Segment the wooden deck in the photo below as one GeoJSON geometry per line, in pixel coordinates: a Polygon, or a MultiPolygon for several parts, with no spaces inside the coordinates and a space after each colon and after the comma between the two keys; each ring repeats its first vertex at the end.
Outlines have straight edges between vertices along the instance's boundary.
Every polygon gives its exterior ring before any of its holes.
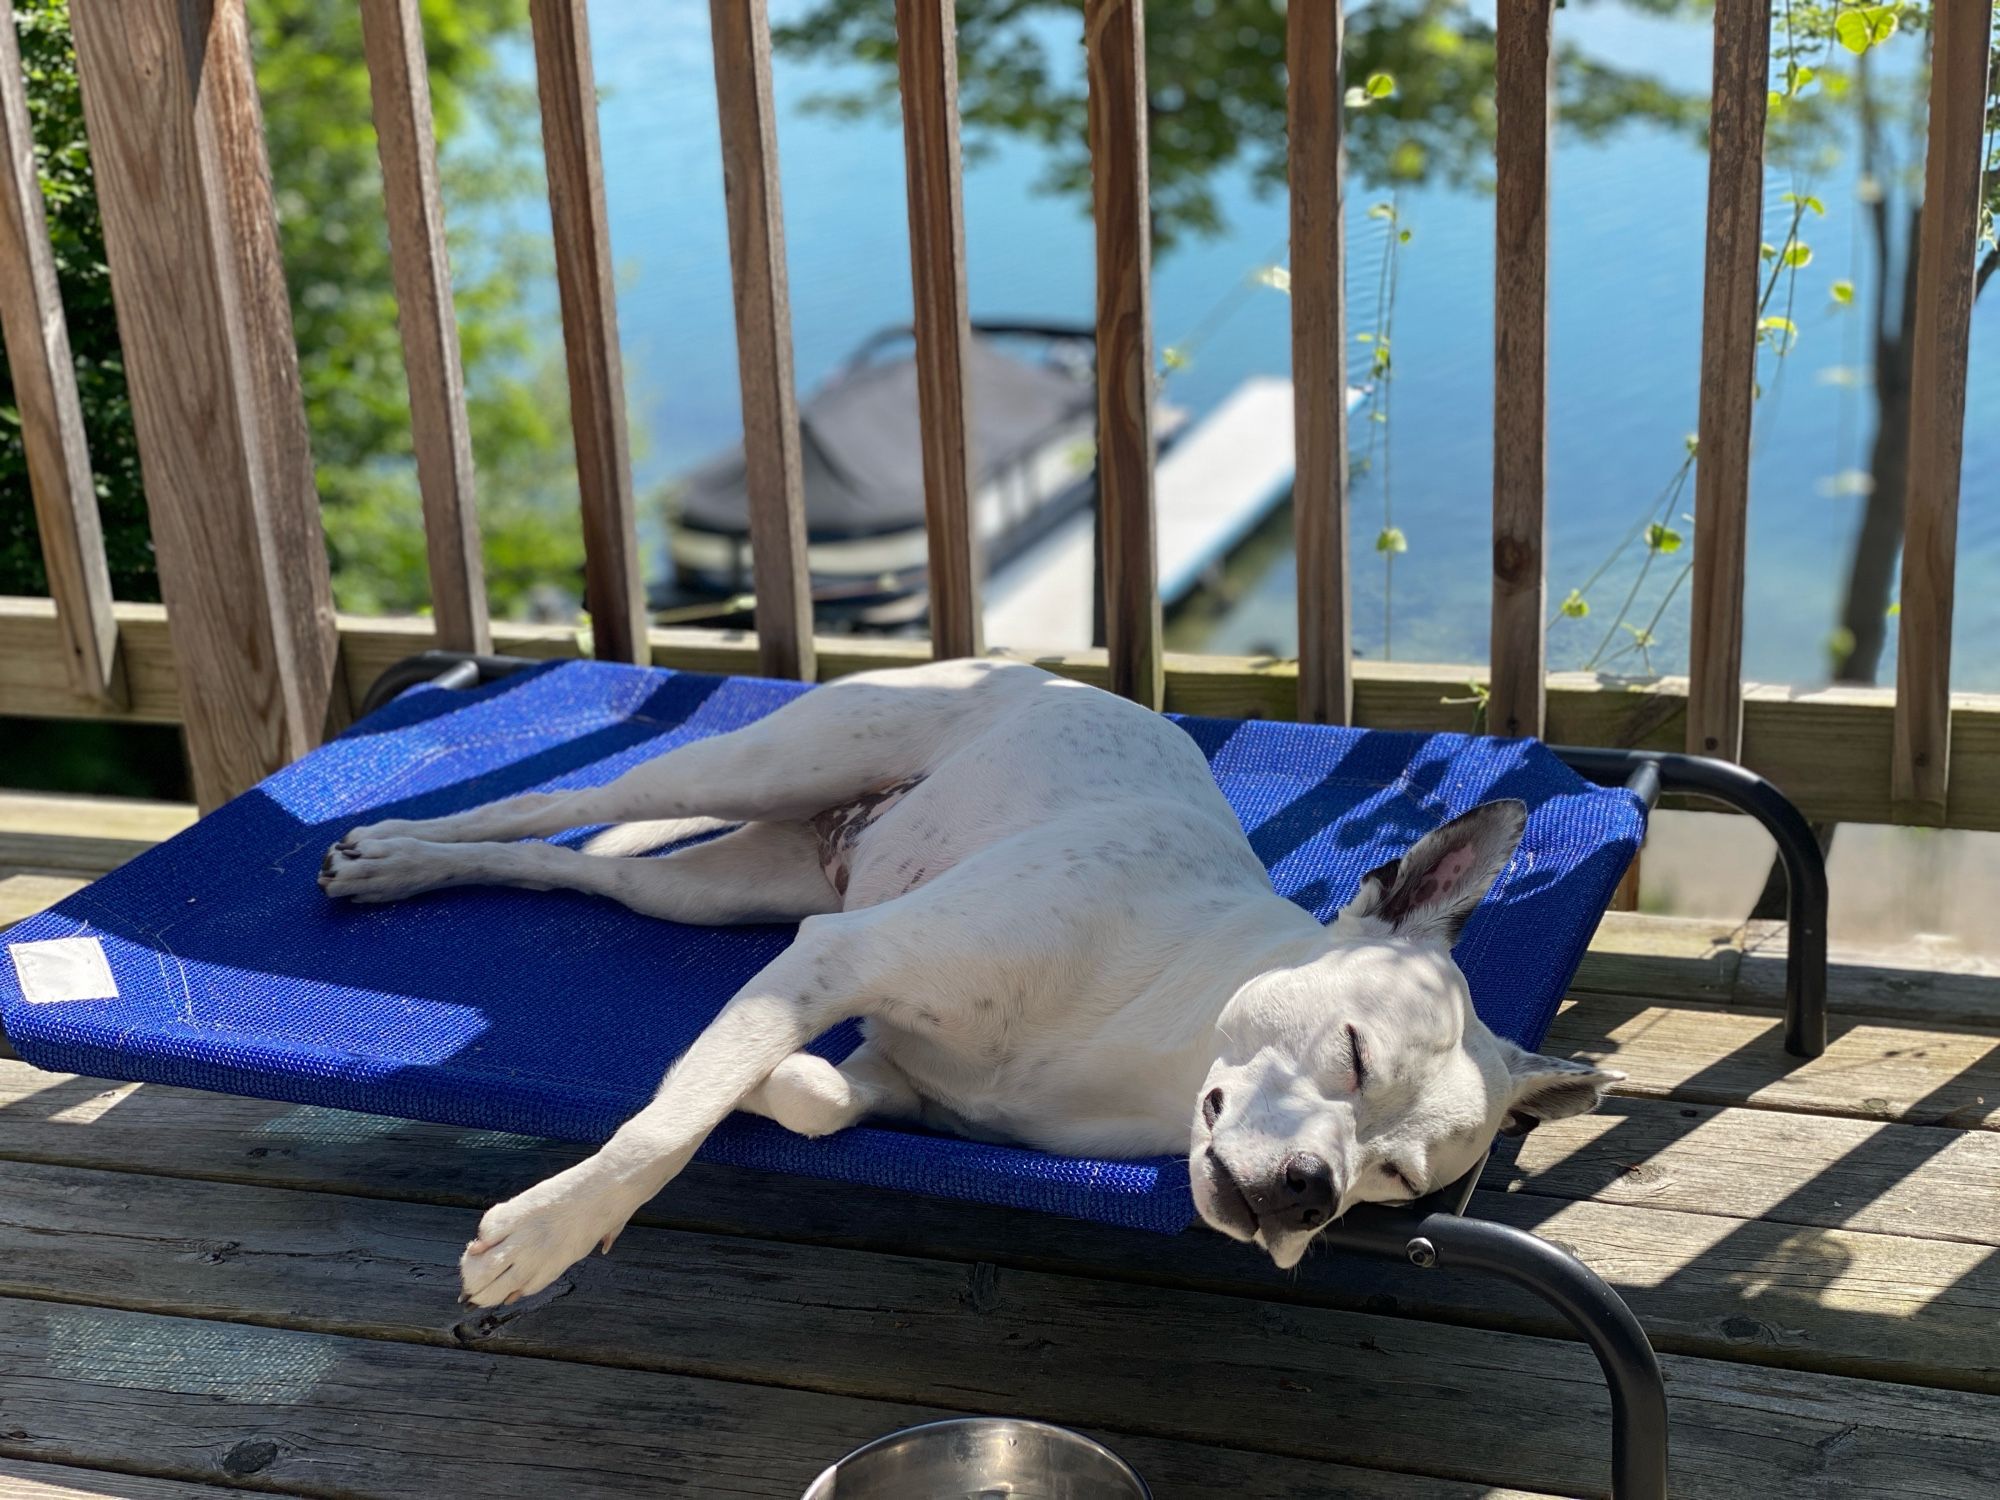
{"type": "MultiPolygon", "coordinates": [[[[0,1500],[211,1500],[224,1487],[310,1497],[796,1496],[817,1468],[867,1437],[944,1412],[1026,1412],[1098,1431],[1132,1460],[1162,1497],[1601,1495],[1606,1474],[1606,1398],[1591,1357],[1529,1299],[1491,1283],[1321,1256],[1287,1277],[1205,1231],[1170,1239],[717,1168],[692,1169],[618,1243],[527,1305],[469,1316],[454,1303],[454,1261],[479,1208],[575,1157],[573,1147],[219,1096],[45,1074],[0,1055],[0,1500]]],[[[1794,1066],[1779,1049],[1781,964],[1768,933],[1615,917],[1601,935],[1551,1045],[1616,1061],[1632,1081],[1599,1115],[1543,1128],[1491,1166],[1474,1208],[1568,1244],[1627,1296],[1660,1348],[1670,1387],[1676,1496],[1993,1497],[2000,1489],[2000,1002],[1994,981],[1887,969],[1836,956],[1833,1039],[1823,1059],[1794,1066]]],[[[183,810],[0,799],[0,924],[26,914],[185,819],[183,810]]]]}

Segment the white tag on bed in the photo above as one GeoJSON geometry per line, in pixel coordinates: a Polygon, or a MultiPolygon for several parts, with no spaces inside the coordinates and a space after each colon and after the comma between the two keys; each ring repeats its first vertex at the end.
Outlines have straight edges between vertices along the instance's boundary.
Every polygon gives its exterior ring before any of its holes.
{"type": "Polygon", "coordinates": [[[119,993],[100,940],[84,937],[13,944],[8,947],[25,1001],[39,1003],[118,998],[119,993]]]}

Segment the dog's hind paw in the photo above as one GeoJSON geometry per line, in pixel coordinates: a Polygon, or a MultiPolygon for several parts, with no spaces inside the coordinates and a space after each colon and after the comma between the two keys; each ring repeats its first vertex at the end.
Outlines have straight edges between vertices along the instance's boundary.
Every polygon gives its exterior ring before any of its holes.
{"type": "Polygon", "coordinates": [[[483,1308],[516,1301],[548,1287],[568,1268],[600,1246],[606,1253],[636,1207],[595,1181],[585,1165],[571,1169],[488,1211],[460,1260],[464,1303],[483,1308]]]}
{"type": "Polygon", "coordinates": [[[327,850],[316,881],[328,896],[369,904],[399,900],[450,883],[452,874],[450,853],[443,848],[410,838],[371,838],[352,833],[327,850]]]}

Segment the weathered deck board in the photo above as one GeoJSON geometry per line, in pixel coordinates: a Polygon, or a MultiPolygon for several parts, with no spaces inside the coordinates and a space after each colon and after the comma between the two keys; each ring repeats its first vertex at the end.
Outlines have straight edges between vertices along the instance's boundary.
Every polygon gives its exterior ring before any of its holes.
{"type": "MultiPolygon", "coordinates": [[[[0,1500],[221,1500],[232,1491],[211,1486],[98,1470],[82,1470],[60,1466],[0,1459],[0,1500]]],[[[281,1495],[277,1500],[295,1500],[281,1495]]]]}
{"type": "MultiPolygon", "coordinates": [[[[9,1162],[0,1169],[0,1294],[442,1344],[482,1342],[552,1357],[663,1368],[687,1374],[967,1405],[958,1381],[987,1392],[1008,1374],[981,1365],[1027,1334],[988,1319],[980,1301],[999,1279],[1024,1284],[1041,1332],[1032,1378],[1055,1399],[1086,1383],[1103,1289],[1093,1280],[935,1257],[929,1244],[899,1255],[635,1226],[603,1269],[594,1260],[566,1276],[552,1308],[493,1319],[462,1315],[453,1303],[455,1258],[474,1220],[462,1209],[9,1162]],[[796,1337],[802,1307],[825,1345],[796,1337]],[[907,1330],[917,1330],[915,1353],[888,1347],[907,1330]],[[858,1322],[851,1288],[869,1289],[858,1322]]],[[[2000,1267],[1988,1245],[1771,1224],[1626,1206],[1482,1193],[1474,1210],[1572,1246],[1624,1293],[1663,1350],[1801,1369],[2000,1393],[2000,1350],[1991,1333],[2000,1308],[2000,1267]]],[[[1411,1277],[1405,1268],[1358,1263],[1321,1267],[1302,1303],[1351,1311],[1394,1311],[1549,1336],[1567,1332],[1541,1305],[1479,1278],[1411,1277]]],[[[1224,1338],[1235,1304],[1198,1291],[1137,1291],[1193,1340],[1224,1338]]],[[[1258,1261],[1235,1247],[1170,1241],[1162,1262],[1207,1260],[1222,1291],[1268,1293],[1258,1261]]],[[[1151,1241],[1105,1240],[1133,1273],[1149,1269],[1151,1241]]],[[[1008,1410],[1032,1394],[1008,1387],[1008,1410]]]]}
{"type": "MultiPolygon", "coordinates": [[[[0,1433],[0,1454],[108,1466],[144,1464],[181,1478],[247,1481],[312,1496],[420,1500],[476,1494],[498,1500],[656,1496],[666,1493],[793,1500],[825,1462],[876,1434],[945,1414],[937,1408],[491,1354],[35,1302],[0,1301],[0,1407],[34,1424],[0,1433]]],[[[1300,1500],[1334,1493],[1390,1497],[1481,1495],[1485,1491],[1142,1437],[1111,1439],[1146,1474],[1161,1500],[1221,1493],[1300,1500]]]]}
{"type": "Polygon", "coordinates": [[[1545,1049],[1603,1060],[1629,1073],[1621,1092],[1721,1104],[1747,1103],[1768,1108],[1972,1129],[2000,1129],[2000,1039],[1972,1030],[1925,1028],[1834,1015],[1826,1054],[1806,1063],[1783,1053],[1782,1017],[1686,1004],[1659,1004],[1643,999],[1588,995],[1567,1004],[1551,1030],[1545,1049]]]}
{"type": "MultiPolygon", "coordinates": [[[[86,882],[80,877],[31,874],[0,875],[0,931],[45,909],[81,888],[86,882]]],[[[0,1039],[0,1049],[4,1049],[4,1039],[0,1039]]]]}
{"type": "MultiPolygon", "coordinates": [[[[661,1432],[702,1408],[708,1462],[741,1463],[745,1444],[772,1444],[774,1465],[834,1408],[795,1413],[800,1430],[714,1433],[714,1412],[747,1383],[887,1402],[882,1430],[923,1402],[954,1410],[1006,1410],[1112,1429],[1362,1465],[1395,1464],[1449,1477],[1576,1491],[1598,1482],[1607,1409],[1592,1358],[1575,1344],[1316,1308],[1266,1308],[1247,1318],[1241,1299],[1022,1271],[635,1229],[613,1257],[587,1260],[552,1294],[505,1314],[459,1319],[451,1288],[462,1223],[440,1211],[283,1193],[260,1194],[259,1215],[242,1189],[190,1189],[177,1212],[140,1177],[107,1177],[91,1190],[49,1183],[48,1213],[104,1227],[103,1239],[9,1233],[3,1274],[9,1293],[40,1280],[121,1309],[88,1308],[82,1334],[47,1303],[0,1302],[0,1351],[25,1326],[4,1364],[21,1373],[70,1353],[74,1377],[178,1396],[254,1392],[267,1405],[290,1405],[329,1380],[352,1408],[341,1370],[367,1368],[378,1395],[409,1403],[430,1355],[505,1351],[539,1358],[499,1361],[479,1373],[482,1404],[497,1412],[515,1387],[542,1385],[516,1367],[563,1370],[566,1413],[621,1367],[589,1440],[623,1460],[616,1411],[658,1406],[661,1432]],[[258,1358],[265,1327],[308,1330],[281,1368],[258,1358]],[[1446,1401],[1463,1443],[1434,1447],[1435,1401],[1446,1401]],[[189,1347],[188,1317],[259,1324],[224,1331],[209,1323],[189,1347]],[[172,1330],[149,1328],[141,1303],[180,1314],[172,1330]],[[227,1369],[204,1368],[203,1344],[226,1353],[227,1369]],[[1191,1347],[1213,1379],[1186,1380],[1191,1347]],[[55,1334],[38,1359],[34,1330],[55,1334]]],[[[1934,1494],[1973,1496],[2000,1479],[2000,1456],[1987,1441],[2000,1399],[1669,1356],[1683,1494],[1776,1493],[1810,1478],[1826,1495],[1877,1494],[1891,1468],[1934,1494]],[[1831,1457],[1825,1450],[1855,1422],[1867,1424],[1831,1457]]],[[[397,1429],[418,1473],[434,1443],[421,1396],[397,1429]]],[[[455,1441],[493,1442],[486,1422],[454,1420],[455,1441]]],[[[528,1436],[544,1406],[507,1412],[528,1436]]],[[[26,1195],[8,1194],[8,1217],[34,1212],[26,1195]]],[[[338,1472],[322,1451],[309,1472],[338,1472]]]]}
{"type": "MultiPolygon", "coordinates": [[[[1787,929],[1782,921],[1727,922],[1609,912],[1601,922],[1573,986],[1575,990],[1774,1009],[1785,1005],[1787,929]]],[[[1829,966],[1829,1006],[1836,1015],[1887,1017],[1903,1022],[1994,1027],[2000,1024],[2000,976],[1917,967],[1892,955],[1835,947],[1829,966]]]]}
{"type": "Polygon", "coordinates": [[[197,810],[185,804],[149,801],[0,791],[0,870],[33,870],[99,876],[192,824],[197,810]]]}
{"type": "Polygon", "coordinates": [[[1495,1159],[1483,1181],[1487,1189],[1761,1220],[1803,1228],[1850,1229],[1907,1237],[1953,1239],[2000,1247],[2000,1134],[1644,1098],[1618,1096],[1594,1114],[1544,1126],[1519,1143],[1515,1159],[1495,1159]]]}

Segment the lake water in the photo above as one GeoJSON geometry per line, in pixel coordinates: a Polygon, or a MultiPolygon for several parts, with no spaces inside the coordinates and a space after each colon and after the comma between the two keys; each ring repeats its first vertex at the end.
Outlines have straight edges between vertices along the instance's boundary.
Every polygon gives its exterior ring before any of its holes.
{"type": "MultiPolygon", "coordinates": [[[[1559,140],[1553,182],[1550,444],[1551,606],[1592,571],[1674,472],[1695,423],[1707,159],[1690,136],[1638,124],[1592,143],[1559,140]]],[[[687,0],[594,0],[592,15],[621,327],[649,483],[681,471],[740,431],[724,213],[706,7],[687,0]]],[[[1398,201],[1407,227],[1395,313],[1396,384],[1386,439],[1395,485],[1392,519],[1409,541],[1395,568],[1393,655],[1407,660],[1482,661],[1488,645],[1493,203],[1478,192],[1426,188],[1398,201]]],[[[1750,534],[1746,674],[1798,683],[1822,678],[1860,500],[1831,481],[1865,462],[1870,418],[1866,396],[1837,378],[1864,360],[1860,311],[1835,309],[1826,289],[1836,276],[1868,282],[1851,160],[1800,183],[1827,203],[1797,307],[1798,345],[1759,415],[1750,534]]],[[[909,319],[910,292],[900,127],[893,118],[838,121],[806,108],[811,97],[876,81],[856,64],[778,58],[776,88],[798,380],[810,388],[873,330],[909,319]]],[[[1036,190],[1044,164],[1038,148],[1003,139],[967,168],[965,183],[970,299],[975,316],[1089,320],[1093,287],[1091,230],[1081,202],[1036,190]]],[[[1959,688],[2000,690],[2000,292],[1977,307],[1962,511],[1954,677],[1959,688]]],[[[1156,343],[1169,346],[1285,244],[1283,197],[1258,193],[1245,171],[1217,180],[1225,232],[1177,244],[1155,264],[1156,343]]],[[[1199,416],[1249,375],[1288,372],[1289,311],[1283,295],[1259,287],[1170,379],[1170,398],[1199,416]]],[[[1706,27],[1655,20],[1607,4],[1563,9],[1558,31],[1591,52],[1631,68],[1636,58],[1676,87],[1705,91],[1710,49],[1706,27]]],[[[1290,556],[1257,577],[1206,643],[1217,651],[1296,647],[1290,556]]],[[[1356,644],[1366,656],[1383,655],[1382,564],[1371,548],[1383,520],[1379,470],[1354,485],[1356,644]]],[[[1358,179],[1351,184],[1351,328],[1369,326],[1383,229],[1364,210],[1387,194],[1358,179]]],[[[1557,664],[1581,663],[1609,623],[1639,557],[1636,549],[1590,593],[1597,612],[1551,630],[1557,664]]],[[[1685,668],[1687,612],[1684,588],[1661,619],[1651,660],[1664,671],[1685,668]]],[[[1782,239],[1786,176],[1769,175],[1767,239],[1782,239]]],[[[1678,572],[1686,553],[1658,560],[1644,600],[1678,572]]],[[[773,0],[780,18],[803,7],[773,0]]]]}

